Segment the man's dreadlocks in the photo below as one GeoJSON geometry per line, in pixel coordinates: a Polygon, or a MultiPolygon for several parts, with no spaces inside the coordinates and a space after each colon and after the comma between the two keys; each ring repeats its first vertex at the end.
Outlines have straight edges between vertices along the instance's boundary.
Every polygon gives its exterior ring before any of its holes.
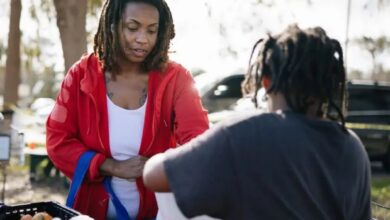
{"type": "Polygon", "coordinates": [[[121,52],[119,40],[118,25],[120,25],[124,10],[127,4],[133,2],[140,2],[150,4],[157,8],[159,15],[159,24],[157,40],[156,44],[151,52],[144,61],[141,66],[144,71],[149,71],[153,69],[161,70],[165,65],[168,60],[168,52],[170,44],[170,40],[175,37],[174,26],[172,16],[168,6],[164,0],[106,0],[103,6],[99,22],[98,30],[94,38],[94,52],[103,63],[105,71],[111,72],[113,74],[117,74],[120,70],[117,63],[118,59],[118,56],[121,52]]]}
{"type": "Polygon", "coordinates": [[[244,94],[254,94],[253,99],[257,108],[257,93],[261,85],[261,81],[264,76],[270,78],[270,85],[266,93],[280,93],[284,95],[288,105],[293,111],[306,114],[310,106],[314,104],[313,99],[319,100],[320,104],[317,110],[317,115],[326,117],[333,120],[340,120],[344,129],[345,127],[345,121],[343,113],[345,109],[345,85],[346,75],[343,63],[343,54],[340,44],[337,40],[329,38],[324,30],[320,27],[310,28],[302,30],[296,25],[291,25],[285,31],[278,35],[274,36],[269,35],[267,39],[261,39],[257,41],[253,48],[246,77],[242,85],[244,94]],[[252,59],[258,48],[257,56],[253,62],[252,59]]]}

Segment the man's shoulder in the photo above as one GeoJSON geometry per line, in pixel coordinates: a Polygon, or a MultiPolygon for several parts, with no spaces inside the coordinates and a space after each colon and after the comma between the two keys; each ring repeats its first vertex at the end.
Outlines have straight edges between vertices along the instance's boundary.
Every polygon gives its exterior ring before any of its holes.
{"type": "Polygon", "coordinates": [[[345,145],[349,147],[351,149],[347,150],[350,152],[354,152],[359,155],[366,155],[367,153],[363,144],[361,140],[355,132],[350,129],[348,129],[348,133],[347,140],[345,145]]]}
{"type": "Polygon", "coordinates": [[[229,120],[225,120],[217,124],[217,126],[219,126],[227,130],[234,130],[256,126],[266,126],[273,123],[272,122],[276,119],[275,115],[271,113],[267,113],[262,110],[258,109],[240,113],[235,116],[233,116],[229,120]]]}

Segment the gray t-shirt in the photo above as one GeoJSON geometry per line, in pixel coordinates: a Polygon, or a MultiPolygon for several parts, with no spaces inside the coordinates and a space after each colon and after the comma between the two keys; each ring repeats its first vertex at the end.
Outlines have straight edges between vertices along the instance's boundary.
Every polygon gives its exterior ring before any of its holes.
{"type": "Polygon", "coordinates": [[[179,207],[185,216],[192,217],[203,214],[222,219],[299,219],[316,220],[327,219],[370,220],[370,173],[369,160],[362,144],[355,134],[344,132],[337,123],[323,120],[313,119],[291,112],[281,112],[251,115],[232,122],[218,125],[182,147],[177,151],[168,152],[164,166],[168,177],[169,183],[179,207]]]}

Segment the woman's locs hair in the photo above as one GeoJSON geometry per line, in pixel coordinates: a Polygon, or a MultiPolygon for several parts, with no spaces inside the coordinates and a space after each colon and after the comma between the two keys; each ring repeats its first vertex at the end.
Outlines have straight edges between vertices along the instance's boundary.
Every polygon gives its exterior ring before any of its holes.
{"type": "Polygon", "coordinates": [[[244,94],[254,94],[253,99],[257,107],[257,93],[261,86],[261,81],[264,76],[270,79],[270,85],[265,93],[279,93],[283,94],[291,110],[300,113],[306,114],[310,107],[315,104],[318,105],[317,116],[324,116],[330,119],[340,121],[344,129],[345,127],[345,121],[344,117],[345,105],[345,85],[346,75],[343,62],[343,53],[340,44],[337,40],[329,38],[324,30],[319,27],[310,28],[302,30],[296,25],[290,25],[285,31],[278,35],[272,36],[270,35],[266,38],[258,40],[254,45],[249,62],[248,72],[242,86],[244,94]]]}
{"type": "Polygon", "coordinates": [[[118,59],[118,56],[121,52],[119,40],[118,25],[120,25],[124,10],[127,4],[133,2],[139,2],[152,5],[157,8],[159,15],[159,25],[156,45],[144,61],[141,66],[144,71],[149,71],[154,69],[161,70],[163,69],[168,60],[168,52],[171,39],[173,39],[175,35],[173,20],[170,10],[167,4],[164,0],[106,0],[103,5],[100,17],[98,29],[94,37],[94,52],[99,58],[103,64],[105,71],[111,72],[115,76],[120,70],[117,63],[118,59]]]}

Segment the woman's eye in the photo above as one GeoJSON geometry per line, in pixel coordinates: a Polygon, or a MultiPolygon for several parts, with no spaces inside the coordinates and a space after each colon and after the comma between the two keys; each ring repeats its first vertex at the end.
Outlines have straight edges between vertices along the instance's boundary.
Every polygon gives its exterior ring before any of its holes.
{"type": "Polygon", "coordinates": [[[127,27],[128,30],[132,32],[134,32],[138,29],[137,28],[131,27],[127,27]]]}

